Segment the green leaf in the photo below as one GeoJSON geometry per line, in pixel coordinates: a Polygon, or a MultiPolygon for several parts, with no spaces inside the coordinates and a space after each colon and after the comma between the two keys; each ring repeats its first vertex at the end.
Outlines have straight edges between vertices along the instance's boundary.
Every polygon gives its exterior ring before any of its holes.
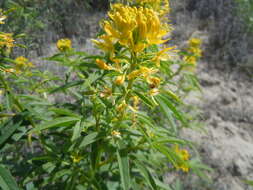
{"type": "Polygon", "coordinates": [[[245,180],[244,182],[249,185],[252,186],[253,186],[253,181],[249,180],[245,180]]]}
{"type": "Polygon", "coordinates": [[[98,134],[99,133],[95,132],[90,134],[86,136],[85,136],[80,145],[80,148],[82,148],[96,141],[97,140],[97,136],[98,134]]]}
{"type": "Polygon", "coordinates": [[[21,115],[17,115],[15,116],[11,119],[7,121],[8,122],[2,124],[0,127],[0,146],[13,135],[14,132],[19,128],[21,124],[23,119],[21,115]]]}
{"type": "Polygon", "coordinates": [[[148,106],[152,108],[154,107],[154,104],[152,100],[146,96],[136,91],[133,92],[148,106]]]}
{"type": "Polygon", "coordinates": [[[129,164],[129,160],[127,154],[122,151],[117,150],[119,151],[117,151],[117,156],[119,167],[120,172],[121,180],[123,187],[124,190],[129,190],[130,188],[130,175],[129,164]]]}
{"type": "Polygon", "coordinates": [[[8,169],[6,169],[0,165],[0,187],[4,190],[19,190],[19,188],[15,180],[8,169]]]}
{"type": "Polygon", "coordinates": [[[181,103],[181,101],[179,97],[173,92],[168,89],[167,89],[164,91],[166,94],[167,95],[171,98],[177,102],[181,103]]]}
{"type": "Polygon", "coordinates": [[[176,107],[169,101],[170,100],[166,98],[166,96],[161,95],[157,95],[155,98],[161,107],[161,108],[165,115],[171,123],[172,124],[174,125],[174,122],[172,116],[171,118],[171,113],[173,113],[176,118],[184,125],[187,126],[187,123],[185,118],[180,111],[178,111],[176,107]]]}
{"type": "Polygon", "coordinates": [[[147,125],[152,128],[155,127],[154,121],[153,121],[151,117],[149,117],[143,113],[139,112],[137,113],[138,119],[141,123],[142,123],[147,125]]]}
{"type": "Polygon", "coordinates": [[[59,54],[56,54],[50,57],[46,58],[43,59],[45,60],[52,61],[63,62],[65,58],[64,57],[61,53],[57,53],[59,54]]]}
{"type": "Polygon", "coordinates": [[[79,138],[81,136],[82,128],[82,124],[81,126],[82,122],[78,121],[75,126],[73,132],[73,134],[71,140],[72,142],[79,138]]]}
{"type": "Polygon", "coordinates": [[[143,176],[148,184],[152,189],[153,190],[157,190],[157,187],[155,181],[153,177],[146,167],[141,164],[140,162],[136,161],[136,163],[135,161],[136,165],[140,171],[141,175],[143,175],[143,176]]]}
{"type": "Polygon", "coordinates": [[[30,133],[36,132],[40,132],[39,131],[51,128],[58,127],[63,127],[70,126],[74,124],[81,119],[77,117],[60,117],[55,119],[44,123],[31,130],[30,133]]]}
{"type": "Polygon", "coordinates": [[[75,113],[70,110],[63,108],[50,108],[48,109],[58,115],[65,116],[69,116],[78,117],[78,114],[75,113]]]}
{"type": "Polygon", "coordinates": [[[157,179],[155,179],[155,181],[157,185],[158,186],[162,188],[163,189],[168,190],[172,190],[169,186],[169,185],[164,183],[157,179]]]}
{"type": "Polygon", "coordinates": [[[55,93],[59,91],[63,91],[67,89],[72,87],[77,86],[84,83],[84,80],[81,80],[77,81],[73,81],[65,84],[50,91],[49,93],[51,94],[55,93]]]}
{"type": "Polygon", "coordinates": [[[58,171],[57,171],[54,176],[53,178],[53,182],[54,181],[59,178],[63,177],[64,175],[68,175],[68,176],[72,174],[74,172],[68,169],[63,169],[58,171]]]}

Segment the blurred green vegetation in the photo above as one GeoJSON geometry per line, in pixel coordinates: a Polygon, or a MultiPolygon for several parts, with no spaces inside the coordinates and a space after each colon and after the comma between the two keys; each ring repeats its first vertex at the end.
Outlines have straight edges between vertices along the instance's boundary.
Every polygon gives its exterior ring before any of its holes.
{"type": "Polygon", "coordinates": [[[253,32],[253,0],[236,0],[236,2],[238,5],[238,13],[239,17],[242,17],[245,21],[250,32],[253,32]]]}
{"type": "Polygon", "coordinates": [[[7,24],[0,27],[0,29],[9,32],[16,34],[25,33],[26,37],[22,39],[22,43],[24,43],[27,47],[27,53],[31,49],[35,49],[41,46],[42,37],[46,38],[47,33],[44,31],[56,31],[59,36],[68,36],[66,29],[66,25],[73,22],[78,16],[78,13],[87,12],[103,11],[107,9],[109,5],[108,0],[44,0],[5,0],[0,2],[0,8],[4,10],[8,13],[8,17],[7,24]]]}

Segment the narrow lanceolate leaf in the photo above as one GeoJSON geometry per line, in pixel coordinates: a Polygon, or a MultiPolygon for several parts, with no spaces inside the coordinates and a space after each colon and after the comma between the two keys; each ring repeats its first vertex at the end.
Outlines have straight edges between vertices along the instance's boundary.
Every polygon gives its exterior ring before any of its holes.
{"type": "Polygon", "coordinates": [[[56,114],[60,116],[69,116],[72,117],[70,116],[77,117],[78,117],[78,114],[75,113],[70,110],[63,108],[51,108],[48,110],[52,111],[56,114]]]}
{"type": "Polygon", "coordinates": [[[171,114],[172,112],[176,118],[184,125],[187,126],[187,124],[186,120],[180,111],[178,111],[176,107],[171,103],[169,99],[165,98],[167,97],[162,95],[157,95],[155,98],[161,107],[162,110],[168,119],[172,121],[171,114]]]}
{"type": "Polygon", "coordinates": [[[55,93],[59,91],[63,91],[67,89],[72,87],[77,86],[84,83],[84,80],[81,80],[77,81],[73,81],[65,84],[50,91],[50,95],[51,94],[55,93]]]}
{"type": "Polygon", "coordinates": [[[121,180],[123,187],[124,190],[129,190],[130,188],[130,175],[129,164],[129,160],[127,154],[123,154],[125,153],[122,151],[117,151],[117,156],[119,167],[120,172],[121,180]]]}
{"type": "Polygon", "coordinates": [[[139,170],[140,170],[141,176],[142,174],[145,179],[147,183],[152,189],[153,190],[157,190],[157,187],[155,181],[153,177],[146,167],[141,164],[141,163],[136,161],[136,164],[139,170]]]}
{"type": "Polygon", "coordinates": [[[16,116],[15,116],[11,119],[5,123],[0,126],[0,146],[6,142],[15,132],[20,126],[20,123],[21,125],[23,118],[22,120],[22,116],[18,115],[16,116]]]}
{"type": "Polygon", "coordinates": [[[71,140],[72,142],[79,138],[81,135],[82,128],[81,121],[78,121],[74,127],[73,132],[73,134],[71,140]]]}
{"type": "Polygon", "coordinates": [[[85,136],[80,145],[80,148],[83,148],[88,145],[96,141],[97,140],[99,140],[97,138],[98,134],[99,133],[95,132],[90,134],[86,136],[85,136]]]}
{"type": "Polygon", "coordinates": [[[18,186],[15,180],[11,174],[8,169],[5,168],[0,165],[0,187],[4,190],[19,190],[18,186]]]}
{"type": "Polygon", "coordinates": [[[77,117],[60,117],[53,120],[49,121],[48,121],[44,123],[43,123],[30,131],[30,133],[36,132],[40,132],[39,131],[51,128],[59,127],[63,127],[72,126],[81,119],[77,117]]]}
{"type": "Polygon", "coordinates": [[[165,190],[172,190],[169,185],[164,183],[157,179],[155,179],[155,181],[158,187],[160,187],[165,190]]]}
{"type": "Polygon", "coordinates": [[[148,106],[152,108],[154,107],[154,104],[152,100],[146,96],[136,91],[133,92],[144,102],[142,103],[144,103],[148,106]]]}

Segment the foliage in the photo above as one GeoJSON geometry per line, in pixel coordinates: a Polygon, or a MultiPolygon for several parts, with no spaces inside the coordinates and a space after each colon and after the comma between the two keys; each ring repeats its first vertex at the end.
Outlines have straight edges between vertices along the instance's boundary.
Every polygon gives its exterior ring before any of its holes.
{"type": "Polygon", "coordinates": [[[7,10],[8,14],[8,25],[4,25],[0,26],[4,30],[16,34],[24,33],[30,35],[26,35],[22,38],[22,42],[27,46],[27,49],[24,49],[27,55],[31,49],[38,50],[41,45],[41,41],[46,37],[44,33],[49,30],[54,31],[59,35],[68,35],[66,28],[70,20],[75,20],[77,16],[76,13],[84,10],[101,9],[106,9],[108,4],[108,0],[65,0],[61,1],[57,0],[42,0],[44,1],[36,0],[6,0],[1,2],[0,3],[0,8],[7,10]],[[74,9],[76,12],[72,13],[74,9]]]}
{"type": "MultiPolygon", "coordinates": [[[[201,42],[197,39],[190,39],[188,48],[181,51],[172,46],[165,47],[165,36],[173,30],[167,23],[166,15],[170,11],[167,0],[159,1],[129,1],[124,4],[117,3],[113,5],[108,13],[108,18],[102,22],[102,32],[94,42],[98,48],[102,51],[100,55],[90,55],[73,49],[70,39],[62,39],[57,42],[59,53],[46,59],[52,64],[58,63],[67,69],[60,77],[49,71],[39,71],[26,57],[18,57],[14,60],[9,57],[9,53],[14,46],[15,35],[4,33],[0,37],[1,44],[0,77],[1,93],[0,154],[4,155],[0,160],[4,165],[0,165],[0,188],[18,189],[16,184],[25,189],[121,189],[171,189],[163,181],[163,173],[176,171],[186,173],[192,172],[204,177],[203,169],[207,169],[196,158],[192,143],[179,137],[179,131],[184,127],[193,127],[194,123],[192,116],[186,111],[187,107],[183,100],[188,93],[199,88],[197,80],[193,72],[201,52],[199,48],[201,42]],[[11,176],[10,171],[17,180],[17,184],[11,176]]],[[[5,16],[1,15],[0,21],[4,22],[5,16]]]]}
{"type": "Polygon", "coordinates": [[[251,0],[236,0],[236,2],[238,6],[238,12],[239,16],[243,18],[248,26],[249,30],[252,31],[253,27],[253,12],[252,14],[253,8],[253,1],[251,0]]]}

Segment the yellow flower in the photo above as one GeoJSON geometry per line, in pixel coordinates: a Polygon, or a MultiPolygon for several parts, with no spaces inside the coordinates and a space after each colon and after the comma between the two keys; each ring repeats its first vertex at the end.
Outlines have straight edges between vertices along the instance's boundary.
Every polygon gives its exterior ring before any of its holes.
{"type": "Polygon", "coordinates": [[[66,39],[61,39],[57,41],[57,47],[59,51],[64,52],[70,50],[72,46],[72,43],[70,39],[64,38],[66,39]]]}
{"type": "Polygon", "coordinates": [[[169,2],[168,0],[136,0],[137,3],[143,6],[147,6],[158,12],[160,16],[163,16],[170,11],[169,2]]]}
{"type": "Polygon", "coordinates": [[[188,52],[191,54],[192,54],[197,57],[200,57],[202,52],[200,48],[202,41],[200,39],[196,38],[191,38],[188,43],[189,48],[188,46],[187,51],[188,52]]]}
{"type": "Polygon", "coordinates": [[[169,52],[172,53],[174,52],[175,53],[179,51],[175,50],[176,46],[172,46],[172,47],[165,48],[157,53],[155,57],[153,57],[152,61],[154,61],[155,62],[157,67],[160,67],[160,63],[161,61],[165,61],[171,59],[172,57],[173,56],[169,54],[169,52]]]}
{"type": "Polygon", "coordinates": [[[0,24],[4,24],[5,22],[3,21],[7,18],[4,14],[3,16],[3,12],[1,8],[0,10],[0,24]]]}
{"type": "Polygon", "coordinates": [[[179,149],[179,147],[177,144],[174,149],[176,153],[180,156],[182,160],[186,161],[189,160],[190,156],[189,152],[185,149],[179,149]]]}
{"type": "Polygon", "coordinates": [[[106,98],[112,96],[112,89],[107,87],[105,87],[103,91],[100,93],[100,97],[103,97],[101,98],[105,97],[106,98]]]}
{"type": "Polygon", "coordinates": [[[76,153],[72,154],[71,156],[73,163],[78,163],[82,160],[82,156],[81,156],[76,153]]]}
{"type": "Polygon", "coordinates": [[[140,100],[138,96],[133,96],[133,105],[135,109],[138,109],[138,107],[140,100]]]}
{"type": "Polygon", "coordinates": [[[122,76],[117,76],[114,82],[116,83],[114,84],[121,85],[124,83],[125,79],[125,75],[120,75],[122,76]]]}
{"type": "Polygon", "coordinates": [[[0,24],[4,24],[5,23],[4,20],[8,17],[4,16],[0,16],[0,24]]]}
{"type": "Polygon", "coordinates": [[[110,70],[113,68],[111,66],[107,65],[104,61],[100,59],[96,59],[96,62],[99,68],[105,70],[110,70]]]}
{"type": "Polygon", "coordinates": [[[121,138],[121,133],[118,131],[113,130],[111,133],[112,136],[117,138],[121,138]]]}
{"type": "MultiPolygon", "coordinates": [[[[190,156],[189,152],[185,149],[180,149],[178,145],[176,145],[174,149],[175,151],[182,160],[185,161],[189,160],[190,156]]],[[[189,167],[184,163],[181,163],[176,166],[177,169],[181,169],[183,172],[187,172],[189,171],[189,167]]]]}
{"type": "Polygon", "coordinates": [[[104,51],[113,51],[113,44],[117,42],[135,52],[140,52],[144,49],[150,45],[164,43],[166,40],[161,39],[170,31],[166,26],[160,22],[158,14],[152,9],[143,7],[132,7],[118,3],[113,5],[112,4],[112,9],[108,12],[109,19],[103,22],[103,28],[106,34],[99,37],[100,41],[95,40],[94,42],[104,51]]]}
{"type": "Polygon", "coordinates": [[[129,74],[128,74],[127,78],[129,79],[127,80],[131,80],[141,75],[141,71],[139,70],[135,70],[133,71],[129,74]]]}
{"type": "Polygon", "coordinates": [[[189,160],[190,156],[187,150],[186,149],[182,149],[181,152],[183,160],[189,160]]]}
{"type": "Polygon", "coordinates": [[[112,57],[114,54],[114,41],[112,37],[107,35],[102,35],[98,38],[101,40],[92,40],[98,47],[99,48],[106,52],[111,54],[112,57]]]}
{"type": "Polygon", "coordinates": [[[127,107],[127,105],[124,99],[123,101],[120,105],[116,106],[118,107],[116,108],[119,113],[120,113],[124,112],[127,107]]]}
{"type": "Polygon", "coordinates": [[[179,170],[180,168],[182,171],[187,173],[188,171],[189,173],[189,167],[187,165],[181,164],[175,167],[179,170]]]}
{"type": "Polygon", "coordinates": [[[34,67],[34,65],[26,58],[22,56],[20,56],[16,58],[15,61],[16,65],[15,66],[15,73],[18,74],[19,74],[24,70],[28,68],[34,67]]]}
{"type": "Polygon", "coordinates": [[[150,96],[155,96],[159,94],[159,89],[155,88],[154,88],[150,90],[149,93],[150,96]]]}
{"type": "Polygon", "coordinates": [[[0,48],[7,48],[7,50],[10,50],[13,46],[14,48],[14,43],[13,34],[9,33],[0,33],[0,48]]]}
{"type": "Polygon", "coordinates": [[[184,56],[183,60],[189,64],[194,65],[196,65],[197,59],[195,56],[184,56]]]}
{"type": "Polygon", "coordinates": [[[12,68],[8,69],[3,70],[8,73],[9,72],[10,73],[14,73],[16,71],[12,68]]]}
{"type": "Polygon", "coordinates": [[[160,80],[158,77],[149,77],[148,76],[147,81],[150,85],[150,88],[155,88],[159,86],[161,81],[160,80]]]}
{"type": "Polygon", "coordinates": [[[23,67],[27,66],[28,67],[34,67],[34,66],[31,62],[30,63],[28,59],[22,56],[20,56],[15,59],[16,64],[23,67]]]}
{"type": "Polygon", "coordinates": [[[200,46],[202,42],[201,39],[197,38],[191,38],[188,43],[189,43],[189,46],[194,47],[199,47],[200,46]]]}
{"type": "Polygon", "coordinates": [[[193,38],[189,40],[189,43],[188,41],[189,46],[186,50],[189,55],[185,55],[183,58],[184,61],[189,64],[193,66],[189,68],[185,68],[188,70],[193,71],[195,70],[195,67],[199,57],[201,56],[202,52],[202,50],[200,48],[201,43],[202,43],[200,39],[196,38],[193,38]]]}
{"type": "Polygon", "coordinates": [[[159,69],[144,67],[145,66],[141,66],[140,69],[140,71],[141,73],[144,78],[147,78],[151,75],[159,71],[157,70],[159,69]]]}

